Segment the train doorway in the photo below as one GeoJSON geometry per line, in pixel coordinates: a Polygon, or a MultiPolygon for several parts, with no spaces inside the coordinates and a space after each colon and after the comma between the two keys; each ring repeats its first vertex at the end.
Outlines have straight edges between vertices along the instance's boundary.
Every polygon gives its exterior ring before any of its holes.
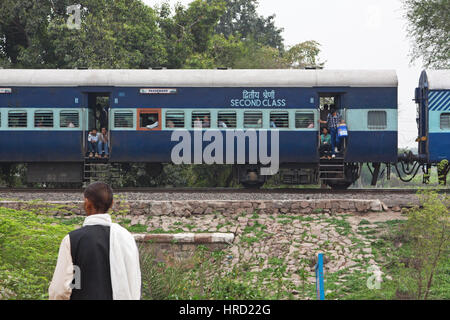
{"type": "MultiPolygon", "coordinates": [[[[345,158],[345,154],[347,145],[347,137],[338,136],[338,132],[342,132],[337,128],[345,128],[346,133],[346,109],[343,108],[341,103],[342,99],[341,94],[337,93],[319,93],[319,104],[318,109],[320,116],[320,134],[322,134],[324,128],[328,128],[328,133],[334,137],[336,134],[336,138],[333,144],[335,146],[335,150],[331,150],[331,154],[337,154],[341,158],[345,158]],[[329,128],[329,124],[327,123],[328,117],[334,110],[342,121],[338,121],[337,127],[335,132],[331,132],[332,128],[329,128]],[[341,124],[345,126],[341,127],[341,124]]],[[[324,156],[328,158],[328,154],[324,156]]],[[[323,157],[323,154],[320,156],[323,157]]]]}
{"type": "Polygon", "coordinates": [[[111,148],[109,126],[110,100],[111,92],[96,92],[94,93],[87,93],[87,104],[85,122],[85,126],[86,130],[85,135],[86,142],[85,143],[85,156],[89,158],[97,158],[105,159],[109,158],[111,148]],[[106,143],[99,140],[94,146],[89,140],[89,135],[93,133],[94,129],[98,135],[106,133],[106,143]]]}

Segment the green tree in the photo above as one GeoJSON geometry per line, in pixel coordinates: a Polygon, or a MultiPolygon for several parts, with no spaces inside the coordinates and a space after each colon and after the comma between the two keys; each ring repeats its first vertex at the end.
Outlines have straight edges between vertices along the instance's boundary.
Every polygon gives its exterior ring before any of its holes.
{"type": "Polygon", "coordinates": [[[157,18],[154,11],[139,0],[80,0],[81,10],[81,28],[72,30],[67,27],[68,16],[66,12],[66,6],[72,4],[68,1],[45,1],[23,0],[18,1],[6,0],[7,4],[1,6],[0,13],[0,46],[1,55],[15,67],[34,68],[74,68],[79,67],[102,68],[147,68],[166,64],[166,54],[164,44],[165,37],[157,24],[157,18]]]}
{"type": "Polygon", "coordinates": [[[428,299],[439,264],[444,259],[448,259],[449,255],[450,239],[450,222],[449,218],[450,198],[447,194],[441,196],[436,193],[430,192],[422,192],[420,197],[423,208],[414,208],[409,212],[406,227],[406,231],[411,240],[411,246],[410,261],[408,270],[414,280],[414,285],[411,289],[414,293],[416,299],[428,299]]]}
{"type": "Polygon", "coordinates": [[[0,8],[0,53],[13,65],[19,67],[35,67],[42,66],[45,62],[45,58],[47,54],[46,47],[48,43],[46,36],[46,32],[49,22],[55,15],[62,14],[63,10],[69,1],[55,1],[56,5],[49,0],[38,1],[30,0],[2,0],[2,4],[0,8]]]}
{"type": "Polygon", "coordinates": [[[284,56],[288,65],[293,68],[298,68],[302,69],[306,67],[323,67],[325,63],[318,60],[318,57],[320,53],[320,44],[316,41],[310,40],[312,41],[306,41],[293,46],[284,54],[284,56]]]}
{"type": "Polygon", "coordinates": [[[268,17],[260,16],[257,12],[258,4],[258,0],[226,0],[226,12],[220,17],[220,21],[216,27],[216,32],[222,34],[226,37],[235,36],[239,36],[242,40],[250,38],[263,46],[266,46],[283,50],[284,46],[284,40],[281,34],[284,29],[275,27],[275,14],[268,17]]]}
{"type": "Polygon", "coordinates": [[[406,9],[406,17],[409,23],[408,29],[408,33],[413,42],[412,53],[412,61],[422,59],[424,66],[438,68],[450,68],[450,24],[448,21],[450,14],[450,0],[403,0],[405,11],[406,9]]]}
{"type": "Polygon", "coordinates": [[[213,67],[208,61],[209,58],[207,54],[209,42],[214,33],[214,29],[220,17],[225,10],[225,2],[222,0],[196,0],[190,3],[188,7],[178,4],[175,7],[173,16],[169,4],[165,3],[156,8],[159,18],[159,25],[164,33],[166,41],[165,46],[168,56],[168,62],[166,67],[173,69],[188,67],[213,67]],[[206,62],[201,61],[205,58],[206,62]]]}

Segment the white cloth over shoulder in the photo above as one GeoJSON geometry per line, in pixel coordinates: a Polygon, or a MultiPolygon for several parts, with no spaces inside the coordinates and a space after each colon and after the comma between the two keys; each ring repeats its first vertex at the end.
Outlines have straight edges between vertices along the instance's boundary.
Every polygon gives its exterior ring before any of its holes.
{"type": "Polygon", "coordinates": [[[134,237],[125,229],[116,223],[112,223],[110,214],[98,214],[87,217],[84,222],[83,226],[101,225],[106,226],[110,226],[110,260],[111,280],[114,300],[140,300],[141,294],[141,276],[138,249],[134,237]]]}

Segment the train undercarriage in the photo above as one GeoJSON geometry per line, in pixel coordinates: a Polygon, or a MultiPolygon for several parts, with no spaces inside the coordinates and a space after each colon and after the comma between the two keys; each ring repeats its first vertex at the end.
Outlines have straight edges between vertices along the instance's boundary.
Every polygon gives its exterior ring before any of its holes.
{"type": "MultiPolygon", "coordinates": [[[[450,165],[447,160],[439,164],[429,164],[411,154],[406,154],[399,157],[399,162],[391,164],[387,163],[345,163],[344,159],[338,158],[331,160],[323,160],[319,163],[303,164],[281,164],[278,174],[274,176],[265,176],[260,173],[263,167],[256,165],[234,165],[232,172],[234,185],[238,184],[248,189],[258,189],[266,185],[282,186],[319,185],[333,189],[340,190],[348,189],[360,179],[363,166],[367,166],[371,176],[371,185],[376,186],[380,177],[385,177],[390,181],[393,170],[399,179],[406,183],[411,182],[418,174],[423,174],[423,184],[430,184],[430,173],[433,166],[437,166],[438,178],[441,185],[447,185],[447,177],[450,171],[450,165]]],[[[127,175],[131,164],[127,163],[111,163],[106,160],[91,160],[84,163],[73,162],[69,163],[28,163],[26,167],[26,181],[28,185],[37,184],[56,184],[60,183],[85,185],[94,181],[104,181],[114,185],[121,176],[127,175]]],[[[142,166],[146,176],[156,178],[162,174],[165,165],[157,163],[149,163],[142,166]]],[[[16,164],[8,163],[0,163],[0,171],[4,177],[15,174],[12,169],[16,164]]]]}

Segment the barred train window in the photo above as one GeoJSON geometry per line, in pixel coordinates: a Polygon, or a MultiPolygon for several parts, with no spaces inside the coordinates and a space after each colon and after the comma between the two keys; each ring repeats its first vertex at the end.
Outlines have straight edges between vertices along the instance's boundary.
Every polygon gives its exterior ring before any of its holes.
{"type": "Polygon", "coordinates": [[[450,129],[450,113],[442,113],[440,117],[440,127],[442,130],[446,130],[450,129]]]}
{"type": "Polygon", "coordinates": [[[166,112],[166,128],[172,129],[173,128],[184,128],[185,126],[185,116],[184,112],[166,112]]]}
{"type": "Polygon", "coordinates": [[[114,124],[115,128],[132,128],[134,127],[133,122],[133,113],[131,112],[115,112],[114,115],[114,124]]]}
{"type": "Polygon", "coordinates": [[[245,128],[254,129],[262,128],[263,126],[263,116],[262,112],[245,112],[244,115],[244,126],[245,128]]]}
{"type": "Polygon", "coordinates": [[[300,112],[296,112],[296,129],[311,129],[315,128],[314,115],[314,113],[300,112]]]}
{"type": "Polygon", "coordinates": [[[387,115],[386,111],[369,111],[368,114],[368,128],[370,129],[379,130],[383,130],[387,128],[387,115]]]}
{"type": "Polygon", "coordinates": [[[289,113],[287,112],[271,112],[270,117],[270,128],[289,128],[289,113]]]}
{"type": "Polygon", "coordinates": [[[8,127],[13,128],[26,128],[27,126],[27,113],[23,111],[9,111],[8,114],[8,127]]]}
{"type": "Polygon", "coordinates": [[[60,127],[63,128],[78,128],[79,126],[79,116],[78,112],[61,112],[60,115],[60,127]]]}
{"type": "Polygon", "coordinates": [[[53,128],[53,112],[49,111],[39,111],[34,113],[34,127],[37,128],[53,128]]]}
{"type": "Polygon", "coordinates": [[[192,127],[195,128],[211,128],[211,117],[210,112],[193,112],[192,115],[192,127]]]}
{"type": "Polygon", "coordinates": [[[218,115],[218,128],[230,128],[234,129],[237,128],[237,116],[236,112],[219,112],[218,115]]]}

